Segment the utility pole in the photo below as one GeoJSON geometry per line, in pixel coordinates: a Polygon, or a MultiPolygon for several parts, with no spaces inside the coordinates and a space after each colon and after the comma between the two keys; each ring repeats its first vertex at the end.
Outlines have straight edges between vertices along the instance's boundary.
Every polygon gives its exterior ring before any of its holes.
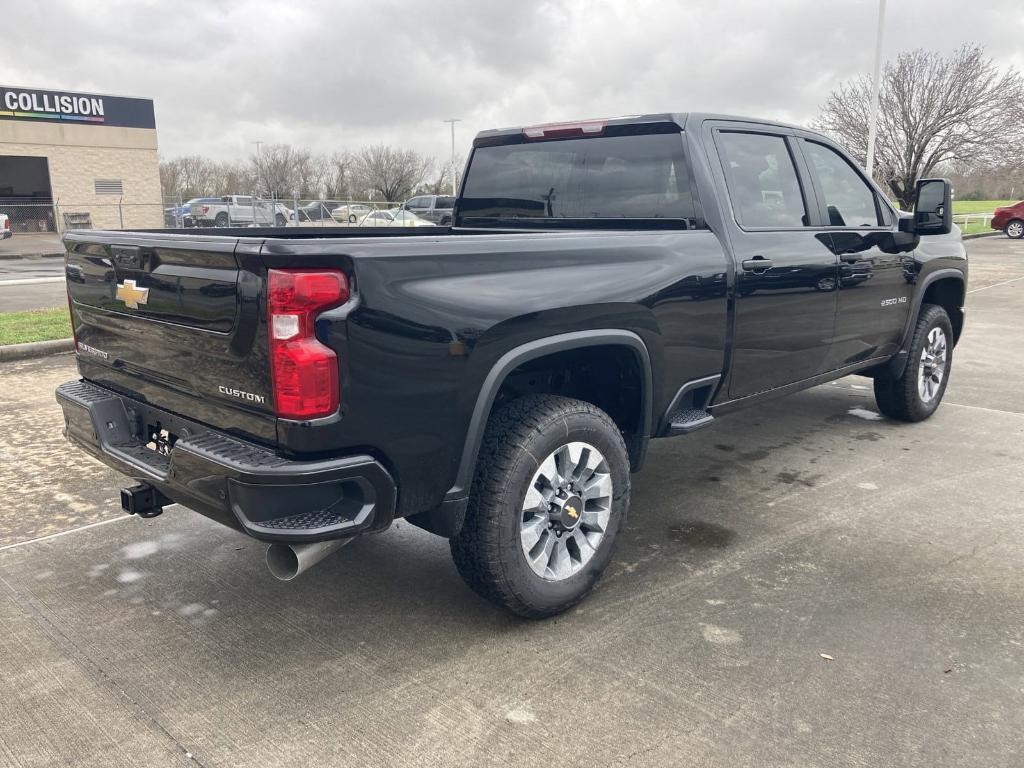
{"type": "Polygon", "coordinates": [[[451,157],[450,164],[452,180],[452,196],[457,196],[455,157],[455,123],[460,122],[462,119],[448,119],[441,122],[450,124],[451,132],[451,157]]]}
{"type": "Polygon", "coordinates": [[[869,125],[868,143],[866,161],[866,171],[869,177],[873,176],[874,153],[877,131],[877,123],[881,73],[882,48],[884,28],[884,21],[886,0],[879,0],[879,7],[876,40],[876,45],[869,125]]]}

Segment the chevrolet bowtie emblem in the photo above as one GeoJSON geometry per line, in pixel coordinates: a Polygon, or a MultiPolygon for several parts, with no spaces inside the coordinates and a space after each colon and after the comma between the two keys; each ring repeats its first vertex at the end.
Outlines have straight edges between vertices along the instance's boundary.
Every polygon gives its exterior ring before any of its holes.
{"type": "Polygon", "coordinates": [[[565,505],[564,510],[574,519],[578,518],[578,514],[577,510],[573,507],[569,505],[565,505]]]}
{"type": "Polygon", "coordinates": [[[146,304],[148,301],[149,288],[138,288],[135,280],[127,279],[122,283],[118,284],[115,297],[125,303],[128,308],[137,309],[140,304],[146,304]]]}

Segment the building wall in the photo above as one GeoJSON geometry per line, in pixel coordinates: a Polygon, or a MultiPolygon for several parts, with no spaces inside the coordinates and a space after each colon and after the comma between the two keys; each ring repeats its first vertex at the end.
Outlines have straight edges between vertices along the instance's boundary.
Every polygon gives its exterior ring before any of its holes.
{"type": "Polygon", "coordinates": [[[0,121],[0,155],[48,157],[52,193],[62,219],[65,212],[90,212],[94,228],[155,228],[163,226],[156,131],[147,129],[54,124],[36,122],[0,121]],[[124,195],[95,195],[94,183],[96,179],[121,179],[124,195]]]}

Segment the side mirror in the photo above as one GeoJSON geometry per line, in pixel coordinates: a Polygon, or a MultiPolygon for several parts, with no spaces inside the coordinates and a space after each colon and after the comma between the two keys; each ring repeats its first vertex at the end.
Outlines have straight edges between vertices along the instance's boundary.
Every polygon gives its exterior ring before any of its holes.
{"type": "Polygon", "coordinates": [[[946,179],[921,179],[916,184],[914,201],[913,225],[914,233],[922,236],[926,235],[947,234],[952,231],[951,183],[946,179]]]}

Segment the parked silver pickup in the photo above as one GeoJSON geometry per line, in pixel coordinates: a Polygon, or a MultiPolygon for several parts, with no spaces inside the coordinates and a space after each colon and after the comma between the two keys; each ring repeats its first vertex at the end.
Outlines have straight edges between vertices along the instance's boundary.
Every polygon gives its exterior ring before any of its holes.
{"type": "Polygon", "coordinates": [[[214,226],[218,227],[241,226],[285,226],[288,216],[277,212],[273,201],[262,200],[249,196],[228,195],[221,198],[219,202],[206,202],[193,206],[190,214],[196,226],[214,226]]]}

